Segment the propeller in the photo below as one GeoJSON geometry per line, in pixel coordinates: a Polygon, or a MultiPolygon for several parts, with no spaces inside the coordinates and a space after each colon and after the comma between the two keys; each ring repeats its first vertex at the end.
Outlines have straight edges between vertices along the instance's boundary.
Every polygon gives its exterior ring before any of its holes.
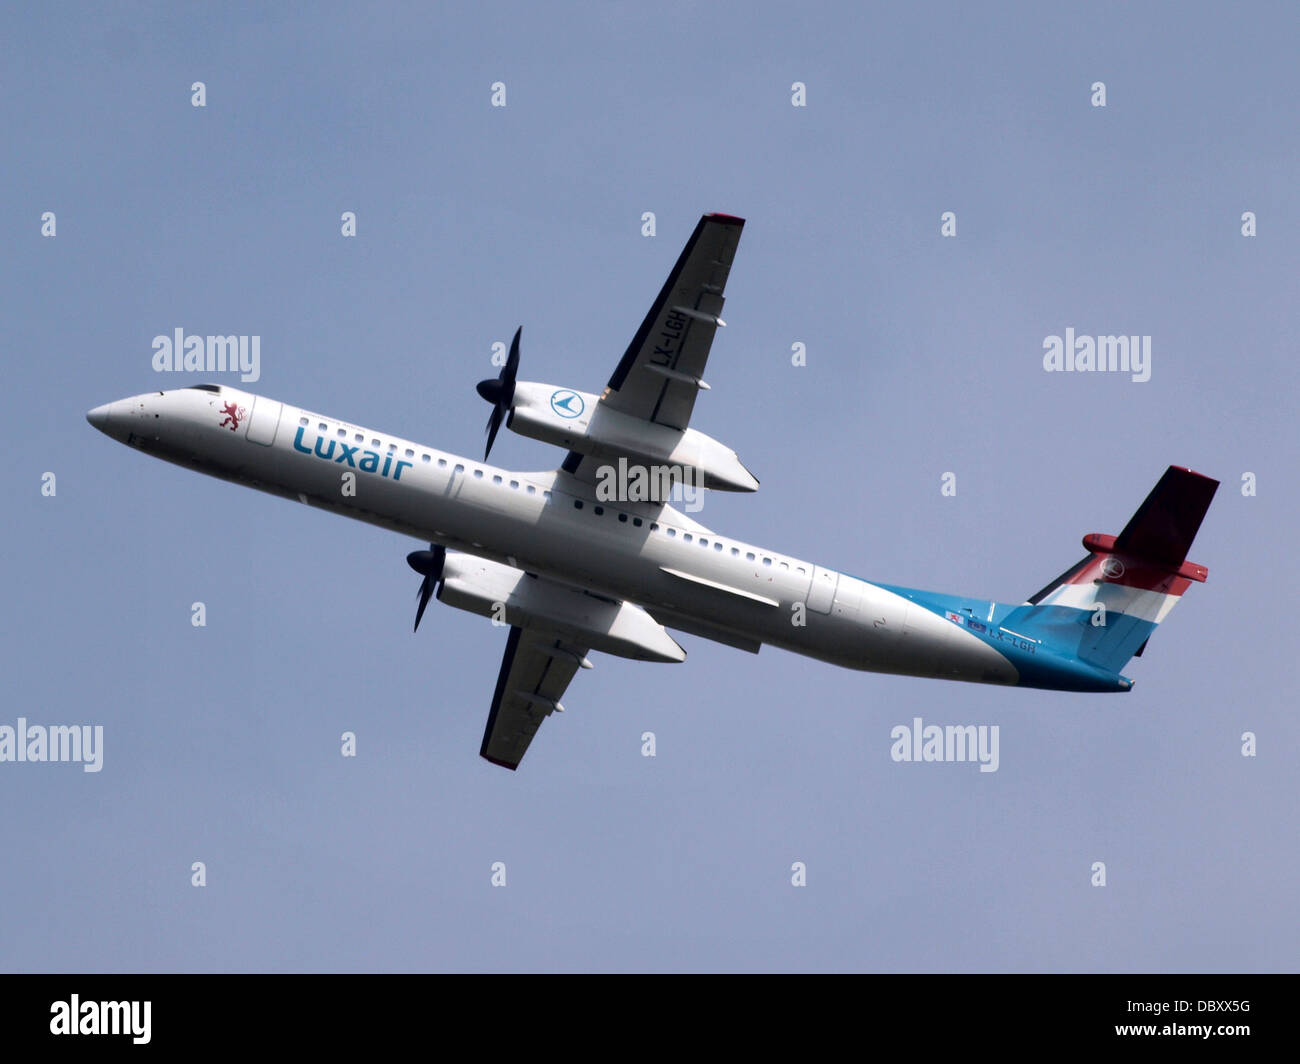
{"type": "Polygon", "coordinates": [[[436,544],[430,544],[431,549],[412,552],[407,555],[408,566],[424,577],[419,589],[419,599],[413,632],[417,630],[426,607],[434,592],[435,586],[441,577],[446,557],[446,548],[436,544]]]}
{"type": "Polygon", "coordinates": [[[488,435],[484,461],[486,461],[499,429],[513,403],[519,360],[519,349],[522,327],[519,326],[513,338],[506,363],[497,378],[490,378],[479,382],[476,387],[478,394],[494,406],[486,427],[488,435]]]}

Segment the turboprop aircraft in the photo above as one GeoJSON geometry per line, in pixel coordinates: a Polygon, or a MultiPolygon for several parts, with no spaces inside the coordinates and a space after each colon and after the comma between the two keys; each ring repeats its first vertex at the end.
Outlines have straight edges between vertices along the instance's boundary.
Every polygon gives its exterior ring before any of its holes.
{"type": "Polygon", "coordinates": [[[1171,465],[1119,535],[1087,534],[1083,559],[1024,602],[1006,603],[875,583],[711,530],[669,503],[664,491],[679,482],[728,491],[755,491],[759,485],[731,448],[689,426],[723,307],[723,294],[744,222],[726,214],[703,215],[602,393],[518,380],[520,331],[498,376],[477,385],[491,408],[482,462],[223,385],[206,384],[143,394],[97,407],[86,416],[96,429],[140,451],[185,467],[430,542],[406,558],[420,576],[416,630],[430,599],[491,618],[509,630],[480,752],[491,763],[515,770],[544,719],[563,708],[559,700],[592,651],[651,662],[681,662],[686,655],[669,628],[755,653],[766,643],[852,669],[972,682],[1082,692],[1124,692],[1133,685],[1121,672],[1193,582],[1204,582],[1208,570],[1185,559],[1219,482],[1171,465]],[[518,433],[568,449],[560,468],[538,474],[489,466],[488,454],[503,422],[518,433]]]}

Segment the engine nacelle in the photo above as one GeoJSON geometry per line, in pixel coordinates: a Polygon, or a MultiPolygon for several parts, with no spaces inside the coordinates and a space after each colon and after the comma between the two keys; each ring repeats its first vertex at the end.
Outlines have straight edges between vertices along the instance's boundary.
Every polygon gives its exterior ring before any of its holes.
{"type": "Polygon", "coordinates": [[[533,577],[516,568],[463,553],[448,552],[442,574],[443,583],[436,595],[442,603],[516,626],[543,626],[577,645],[631,659],[661,662],[681,662],[687,655],[665,629],[644,610],[630,603],[611,601],[537,577],[533,577]]]}
{"type": "Polygon", "coordinates": [[[733,450],[695,429],[678,430],[633,417],[599,404],[595,395],[541,383],[520,381],[516,384],[512,409],[507,424],[516,433],[593,457],[610,459],[612,465],[622,456],[629,464],[659,467],[674,481],[688,480],[703,487],[729,491],[756,491],[759,483],[743,465],[733,450]]]}

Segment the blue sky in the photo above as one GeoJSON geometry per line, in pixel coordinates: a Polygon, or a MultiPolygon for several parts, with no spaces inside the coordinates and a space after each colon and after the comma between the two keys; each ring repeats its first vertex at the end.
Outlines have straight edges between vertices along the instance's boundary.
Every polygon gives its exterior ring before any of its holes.
{"type": "MultiPolygon", "coordinates": [[[[5,722],[103,725],[104,768],[1,763],[0,970],[728,970],[1037,971],[1294,970],[1298,953],[1293,529],[1296,523],[1297,15],[1292,5],[907,5],[646,5],[117,6],[10,9],[0,16],[3,284],[12,458],[7,464],[5,722]],[[488,407],[473,393],[496,343],[523,325],[522,377],[599,392],[701,212],[748,218],[694,425],[734,447],[763,484],[756,496],[709,496],[698,519],[727,534],[881,582],[1017,601],[1080,558],[1084,532],[1117,532],[1168,464],[1188,465],[1223,482],[1191,555],[1210,569],[1131,667],[1133,693],[1109,697],[964,686],[843,671],[768,648],[756,657],[684,635],[687,663],[663,667],[597,656],[513,775],[476,756],[505,637],[485,621],[435,604],[414,637],[413,542],[149,460],[100,436],[83,419],[92,405],[197,379],[153,373],[151,338],[174,331],[261,336],[263,394],[459,453],[478,454],[488,407]],[[998,724],[1001,767],[893,763],[889,730],[918,716],[928,723],[998,724]],[[1152,336],[1152,379],[1043,372],[1043,338],[1065,332],[1152,336]],[[340,757],[342,731],[357,733],[358,757],[340,757]],[[341,212],[357,212],[357,237],[340,236],[341,212]],[[956,212],[957,236],[940,237],[941,212],[956,212]],[[791,886],[792,862],[806,862],[808,886],[791,886]],[[1090,886],[1092,862],[1106,862],[1107,886],[1090,886]]],[[[492,458],[514,469],[554,468],[560,451],[503,432],[492,458]]]]}

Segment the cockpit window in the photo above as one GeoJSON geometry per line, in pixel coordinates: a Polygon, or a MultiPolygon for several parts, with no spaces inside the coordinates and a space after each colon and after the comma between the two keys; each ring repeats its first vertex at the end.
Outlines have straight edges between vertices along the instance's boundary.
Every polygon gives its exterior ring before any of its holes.
{"type": "Polygon", "coordinates": [[[220,393],[221,387],[216,384],[202,384],[191,386],[191,390],[198,390],[215,393],[220,393]]]}

